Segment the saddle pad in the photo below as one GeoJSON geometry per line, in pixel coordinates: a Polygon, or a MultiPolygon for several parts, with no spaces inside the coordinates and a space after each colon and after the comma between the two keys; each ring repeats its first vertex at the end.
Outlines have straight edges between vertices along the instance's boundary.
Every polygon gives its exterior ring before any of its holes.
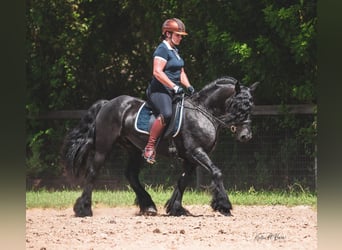
{"type": "Polygon", "coordinates": [[[135,121],[135,129],[139,132],[147,134],[149,134],[150,125],[149,123],[150,119],[153,114],[152,110],[148,107],[146,107],[146,103],[144,102],[139,109],[136,120],[135,121]]]}
{"type": "MultiPolygon", "coordinates": [[[[139,133],[149,134],[149,131],[152,124],[155,119],[155,117],[153,114],[152,110],[146,104],[146,102],[144,102],[139,109],[138,112],[135,122],[135,127],[136,131],[141,132],[139,133]]],[[[183,114],[183,103],[181,103],[179,112],[175,112],[177,116],[177,117],[172,118],[170,123],[169,126],[172,126],[172,130],[171,127],[166,128],[166,131],[165,136],[172,135],[172,137],[176,137],[179,132],[181,126],[183,114]]]]}

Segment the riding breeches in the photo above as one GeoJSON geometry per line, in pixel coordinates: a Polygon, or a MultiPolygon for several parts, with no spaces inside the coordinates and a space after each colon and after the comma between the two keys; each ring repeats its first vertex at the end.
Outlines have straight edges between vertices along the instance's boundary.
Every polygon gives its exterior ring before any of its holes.
{"type": "Polygon", "coordinates": [[[150,102],[152,102],[154,110],[156,116],[162,116],[163,120],[164,118],[164,123],[167,124],[170,122],[172,115],[172,99],[170,95],[166,93],[156,92],[152,93],[150,93],[149,98],[150,102]]]}

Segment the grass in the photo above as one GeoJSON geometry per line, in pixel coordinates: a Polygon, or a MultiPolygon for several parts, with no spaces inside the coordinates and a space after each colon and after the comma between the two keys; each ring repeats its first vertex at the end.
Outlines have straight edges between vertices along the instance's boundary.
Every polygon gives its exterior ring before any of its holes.
{"type": "MultiPolygon", "coordinates": [[[[229,197],[233,205],[284,205],[288,206],[305,205],[316,207],[317,202],[317,198],[316,194],[302,190],[303,191],[255,191],[253,188],[248,191],[228,191],[229,197]]],[[[81,194],[81,190],[73,191],[68,190],[56,191],[39,190],[37,191],[26,191],[26,208],[55,208],[59,209],[72,207],[75,201],[81,194]]],[[[99,190],[93,192],[93,205],[98,206],[116,207],[119,206],[129,206],[134,204],[135,196],[134,192],[131,190],[117,191],[99,190]]],[[[183,201],[183,205],[199,205],[210,204],[211,198],[211,194],[206,191],[185,190],[183,201]]],[[[158,207],[159,206],[163,206],[171,196],[173,189],[165,189],[161,187],[157,188],[146,187],[147,190],[158,207]]]]}

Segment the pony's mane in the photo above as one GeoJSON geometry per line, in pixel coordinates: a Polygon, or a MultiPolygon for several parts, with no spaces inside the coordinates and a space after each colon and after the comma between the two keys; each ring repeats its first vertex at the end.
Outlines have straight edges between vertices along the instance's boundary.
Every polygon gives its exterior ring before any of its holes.
{"type": "Polygon", "coordinates": [[[208,84],[199,91],[199,93],[204,93],[210,91],[214,88],[216,89],[218,87],[217,85],[229,84],[233,84],[234,86],[238,81],[234,78],[229,76],[226,76],[219,78],[215,80],[208,84]]]}
{"type": "Polygon", "coordinates": [[[229,76],[225,76],[220,78],[219,78],[211,82],[205,86],[199,91],[192,96],[191,99],[194,101],[199,101],[202,99],[207,97],[209,93],[216,89],[221,85],[231,84],[234,85],[238,82],[235,78],[229,76]]]}

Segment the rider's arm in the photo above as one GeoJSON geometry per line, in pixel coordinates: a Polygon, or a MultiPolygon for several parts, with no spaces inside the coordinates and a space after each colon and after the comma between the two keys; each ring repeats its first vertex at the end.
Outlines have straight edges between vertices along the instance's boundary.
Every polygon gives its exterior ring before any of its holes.
{"type": "Polygon", "coordinates": [[[163,71],[167,62],[167,61],[162,59],[158,57],[155,57],[153,61],[153,76],[160,82],[166,86],[172,89],[176,86],[175,85],[168,77],[163,71]]]}
{"type": "Polygon", "coordinates": [[[184,68],[181,69],[180,80],[181,82],[187,89],[190,85],[191,87],[191,85],[186,74],[184,70],[184,68]]]}

